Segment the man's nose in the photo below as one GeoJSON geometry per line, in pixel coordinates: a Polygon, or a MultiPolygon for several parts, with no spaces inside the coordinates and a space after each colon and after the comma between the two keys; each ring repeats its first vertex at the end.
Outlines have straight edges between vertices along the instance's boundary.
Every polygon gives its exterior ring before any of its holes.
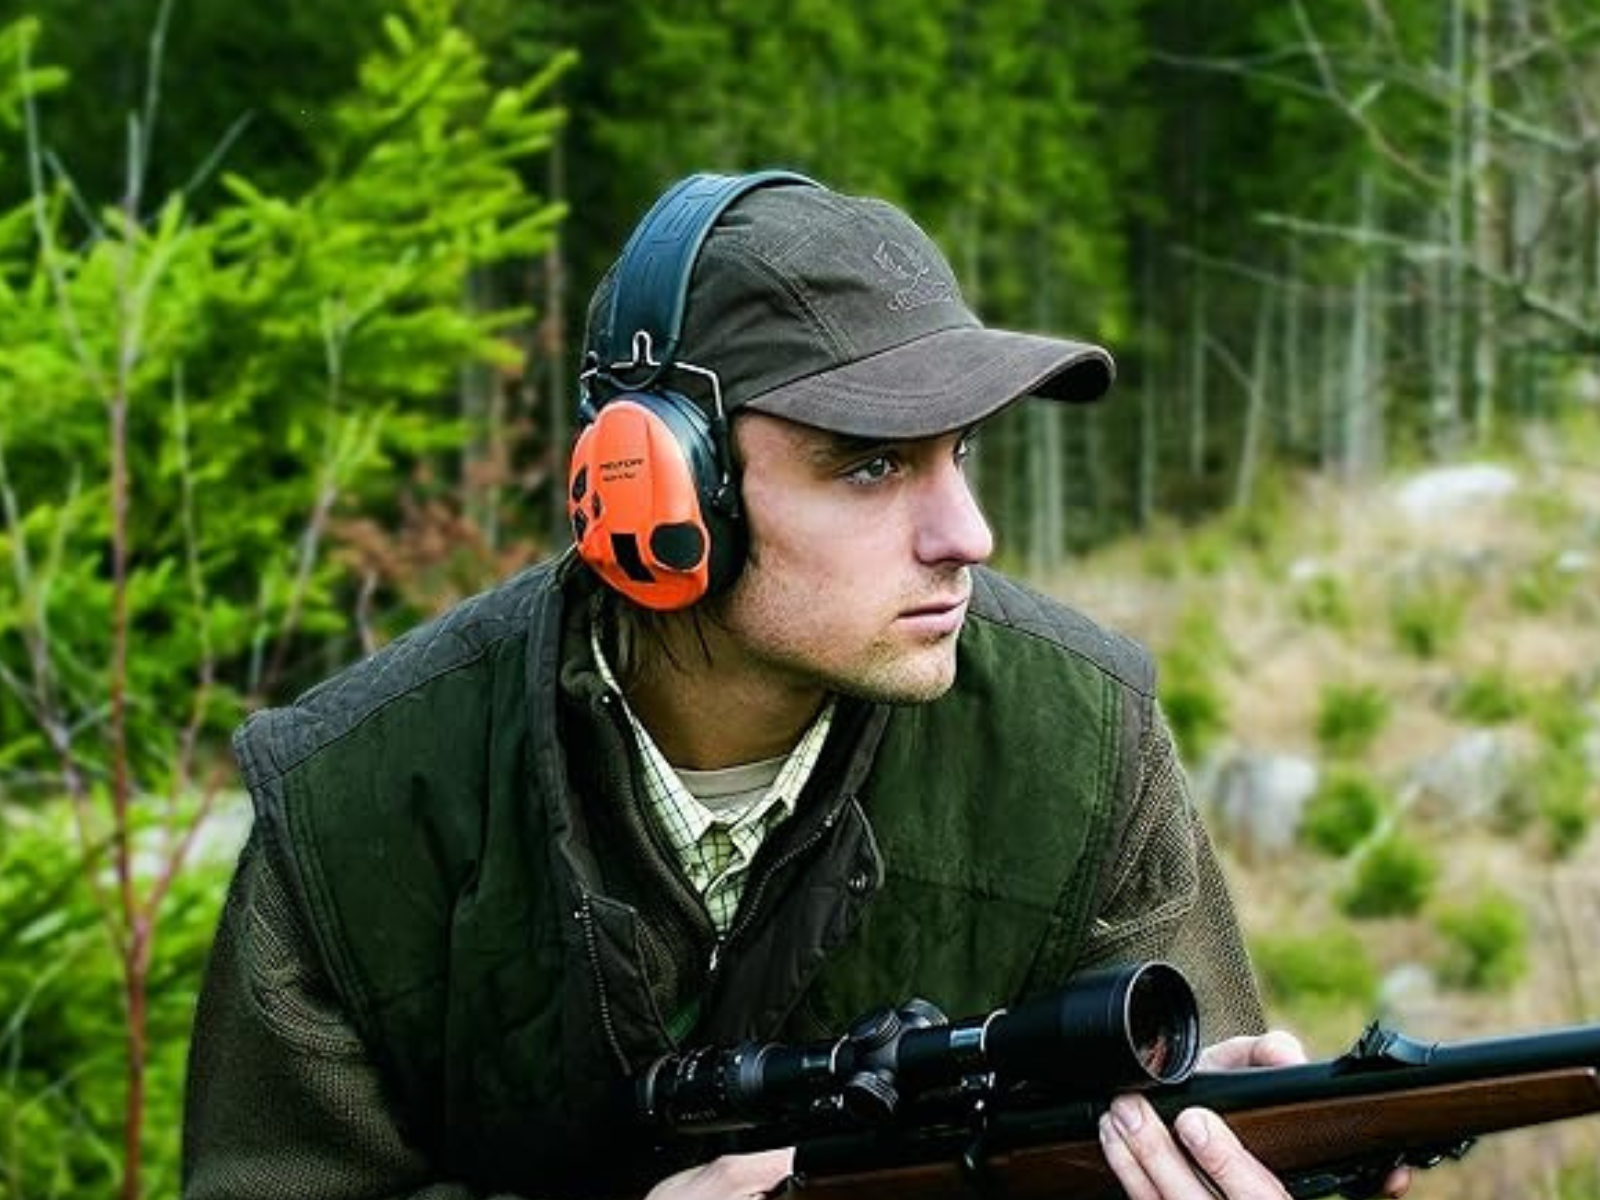
{"type": "Polygon", "coordinates": [[[927,481],[928,490],[919,509],[919,518],[916,531],[918,557],[923,562],[933,564],[950,562],[972,564],[987,561],[994,549],[992,530],[982,512],[967,476],[957,462],[950,462],[927,481]]]}

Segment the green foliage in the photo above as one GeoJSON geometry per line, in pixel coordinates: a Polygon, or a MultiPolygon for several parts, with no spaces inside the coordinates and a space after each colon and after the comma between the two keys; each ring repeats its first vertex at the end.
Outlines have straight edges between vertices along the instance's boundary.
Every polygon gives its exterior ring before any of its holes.
{"type": "Polygon", "coordinates": [[[1251,950],[1267,998],[1271,1004],[1288,1006],[1307,1002],[1369,1005],[1377,991],[1377,973],[1364,941],[1348,928],[1339,925],[1309,936],[1265,936],[1252,939],[1251,950]]]}
{"type": "Polygon", "coordinates": [[[1503,669],[1492,669],[1474,675],[1466,679],[1450,698],[1449,713],[1458,720],[1483,725],[1498,725],[1517,719],[1528,709],[1529,698],[1509,675],[1503,669]]]}
{"type": "Polygon", "coordinates": [[[1308,802],[1301,825],[1301,838],[1320,852],[1336,857],[1344,857],[1361,845],[1374,831],[1390,806],[1388,794],[1382,786],[1365,774],[1347,769],[1331,772],[1308,802]]]}
{"type": "Polygon", "coordinates": [[[1591,1200],[1600,1195],[1600,1164],[1591,1153],[1584,1152],[1574,1155],[1556,1169],[1552,1184],[1546,1194],[1552,1200],[1591,1200]]]}
{"type": "Polygon", "coordinates": [[[0,26],[0,129],[15,131],[23,127],[25,106],[29,97],[37,98],[60,88],[65,82],[65,73],[58,68],[37,65],[35,61],[36,47],[41,31],[41,22],[35,17],[25,17],[0,26]]]}
{"type": "Polygon", "coordinates": [[[1296,587],[1293,598],[1294,611],[1300,619],[1310,624],[1319,625],[1341,632],[1348,632],[1353,626],[1353,612],[1347,588],[1340,578],[1327,574],[1316,574],[1296,587]]]}
{"type": "MultiPolygon", "coordinates": [[[[1104,104],[1138,73],[1149,51],[1137,9],[1105,0],[1088,0],[1069,31],[1044,0],[973,6],[952,0],[892,0],[870,5],[807,0],[777,9],[761,0],[731,0],[717,5],[621,0],[592,14],[583,5],[561,6],[552,33],[585,51],[575,82],[590,102],[575,135],[610,164],[595,200],[613,214],[638,213],[661,186],[690,167],[725,168],[775,162],[810,170],[838,187],[902,200],[948,251],[986,319],[1033,328],[1068,328],[1120,341],[1127,329],[1125,179],[1141,169],[1153,147],[1143,108],[1122,104],[1115,122],[1106,122],[1104,104]],[[968,163],[973,169],[945,170],[940,163],[968,163]]],[[[579,266],[579,277],[596,278],[615,247],[602,238],[579,266]]]]}
{"type": "Polygon", "coordinates": [[[1558,610],[1580,591],[1584,576],[1580,571],[1564,569],[1558,557],[1550,556],[1541,559],[1517,572],[1510,582],[1510,594],[1513,605],[1518,612],[1531,615],[1549,614],[1558,610]]]}
{"type": "Polygon", "coordinates": [[[1520,980],[1526,972],[1528,931],[1526,914],[1515,898],[1493,889],[1469,904],[1448,907],[1439,912],[1433,921],[1440,938],[1439,976],[1447,985],[1473,991],[1504,991],[1520,980]]]}
{"type": "Polygon", "coordinates": [[[224,203],[201,219],[174,193],[144,218],[68,205],[59,189],[0,225],[0,561],[0,667],[13,686],[0,691],[0,717],[13,771],[54,769],[36,732],[54,723],[82,728],[75,750],[95,777],[108,771],[107,723],[83,717],[104,710],[114,597],[107,571],[114,502],[110,418],[125,412],[127,467],[130,735],[134,777],[159,790],[172,767],[175,739],[190,720],[203,737],[221,736],[252,698],[284,686],[300,638],[337,635],[356,585],[339,561],[320,553],[332,514],[374,507],[393,491],[393,472],[458,442],[463,430],[442,402],[470,363],[513,364],[517,355],[502,333],[516,311],[475,311],[462,303],[473,270],[545,249],[563,210],[528,195],[514,168],[549,143],[560,114],[536,105],[566,61],[507,90],[486,83],[486,57],[454,24],[449,0],[413,0],[384,26],[384,46],[363,65],[360,87],[335,104],[314,139],[321,178],[302,195],[275,195],[230,174],[224,203]]]}
{"type": "MultiPolygon", "coordinates": [[[[111,1196],[119,1181],[125,1078],[122,976],[87,873],[96,872],[109,884],[103,858],[86,862],[66,807],[57,803],[31,812],[0,809],[0,1199],[18,1200],[50,1195],[111,1196]]],[[[225,867],[208,865],[180,875],[162,911],[150,972],[146,1175],[151,1195],[176,1195],[184,1064],[195,993],[215,926],[225,882],[225,867]]]]}
{"type": "Polygon", "coordinates": [[[1440,657],[1458,640],[1465,618],[1465,601],[1460,592],[1440,582],[1412,585],[1398,589],[1390,601],[1390,626],[1396,646],[1417,658],[1429,661],[1440,657]]]}
{"type": "Polygon", "coordinates": [[[1181,753],[1189,762],[1199,761],[1227,725],[1225,693],[1217,678],[1219,668],[1226,663],[1226,648],[1214,616],[1201,610],[1190,610],[1180,621],[1174,644],[1161,658],[1162,678],[1162,705],[1181,753]]]}
{"type": "Polygon", "coordinates": [[[1539,751],[1519,773],[1503,807],[1502,819],[1513,828],[1532,826],[1538,830],[1549,852],[1556,858],[1568,857],[1582,844],[1594,822],[1600,792],[1585,743],[1591,718],[1582,695],[1569,688],[1557,687],[1527,699],[1527,712],[1540,739],[1539,751]]]}
{"type": "Polygon", "coordinates": [[[143,159],[132,153],[122,205],[97,209],[47,166],[36,124],[9,135],[16,62],[0,60],[0,155],[22,157],[42,184],[29,202],[0,215],[0,798],[34,801],[41,824],[0,812],[0,1197],[110,1193],[122,1171],[124,1048],[130,1029],[117,931],[150,917],[157,955],[149,976],[143,1193],[176,1195],[183,1060],[196,976],[212,933],[223,880],[214,869],[179,872],[154,915],[145,907],[161,867],[138,868],[125,906],[121,889],[88,884],[112,876],[111,849],[125,831],[153,862],[187,827],[181,802],[222,777],[220,742],[248,706],[293,685],[294,660],[311,646],[336,649],[357,584],[340,558],[322,553],[335,515],[380,510],[394,492],[394,474],[436,459],[463,439],[451,398],[465,369],[519,365],[507,331],[527,313],[467,303],[474,273],[546,250],[564,210],[527,192],[518,170],[549,143],[561,116],[538,105],[567,60],[505,88],[489,85],[486,55],[459,29],[453,0],[410,0],[384,23],[380,48],[309,138],[315,183],[291,194],[230,174],[215,206],[198,212],[182,190],[147,200],[143,159]],[[81,798],[85,857],[49,798],[61,790],[81,798]],[[127,780],[128,822],[106,801],[117,780],[127,780]],[[125,703],[126,738],[106,716],[125,703]]]}
{"type": "Polygon", "coordinates": [[[1314,733],[1319,744],[1326,753],[1341,757],[1357,756],[1368,750],[1390,719],[1390,700],[1380,689],[1371,685],[1330,684],[1320,693],[1314,733]]]}
{"type": "Polygon", "coordinates": [[[1546,749],[1535,761],[1523,783],[1544,830],[1551,853],[1560,859],[1569,856],[1582,844],[1594,822],[1596,803],[1592,776],[1585,757],[1570,750],[1552,747],[1546,749]]]}
{"type": "Polygon", "coordinates": [[[1413,915],[1418,912],[1431,894],[1438,872],[1437,863],[1422,847],[1399,832],[1392,832],[1369,844],[1356,861],[1351,880],[1339,897],[1340,909],[1351,917],[1375,918],[1413,915]]]}

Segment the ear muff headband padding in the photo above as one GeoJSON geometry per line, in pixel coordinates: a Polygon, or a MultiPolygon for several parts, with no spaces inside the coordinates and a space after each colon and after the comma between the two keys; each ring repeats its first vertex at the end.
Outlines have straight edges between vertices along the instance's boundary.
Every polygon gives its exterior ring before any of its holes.
{"type": "Polygon", "coordinates": [[[737,176],[700,173],[682,179],[659,198],[632,233],[619,260],[605,336],[598,349],[606,366],[631,357],[636,333],[647,333],[661,369],[628,380],[633,387],[648,387],[674,359],[681,334],[690,280],[698,252],[722,212],[744,195],[757,188],[777,184],[821,185],[805,176],[788,171],[772,170],[737,176]]]}

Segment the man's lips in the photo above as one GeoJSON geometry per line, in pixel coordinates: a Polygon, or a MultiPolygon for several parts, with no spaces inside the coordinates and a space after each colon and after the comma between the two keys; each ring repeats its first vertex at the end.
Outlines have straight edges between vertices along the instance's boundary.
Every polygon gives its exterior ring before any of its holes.
{"type": "Polygon", "coordinates": [[[945,637],[958,632],[964,623],[968,597],[964,595],[931,601],[903,611],[898,618],[899,627],[915,633],[920,636],[945,637]]]}
{"type": "Polygon", "coordinates": [[[962,607],[968,602],[968,597],[964,596],[930,602],[902,611],[901,616],[908,616],[936,615],[946,613],[962,607]]]}

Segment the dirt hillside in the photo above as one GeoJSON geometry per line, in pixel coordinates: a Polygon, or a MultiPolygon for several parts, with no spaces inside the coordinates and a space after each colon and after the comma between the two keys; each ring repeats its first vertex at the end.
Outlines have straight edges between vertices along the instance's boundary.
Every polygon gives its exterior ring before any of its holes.
{"type": "MultiPolygon", "coordinates": [[[[1194,526],[1158,530],[1083,558],[1042,586],[1153,648],[1163,668],[1164,699],[1182,738],[1194,788],[1228,864],[1276,1021],[1301,1031],[1315,1056],[1339,1053],[1373,1014],[1430,1040],[1485,1036],[1600,1018],[1600,687],[1600,412],[1556,428],[1531,428],[1497,458],[1407,471],[1353,486],[1311,476],[1280,483],[1249,509],[1194,526]],[[1369,827],[1321,795],[1334,780],[1380,798],[1369,827]],[[1336,850],[1317,840],[1316,821],[1339,836],[1355,830],[1336,850]],[[1386,876],[1375,861],[1398,846],[1386,876]]],[[[1491,1139],[1467,1161],[1419,1180],[1414,1197],[1600,1197],[1600,1117],[1491,1139]]]]}

